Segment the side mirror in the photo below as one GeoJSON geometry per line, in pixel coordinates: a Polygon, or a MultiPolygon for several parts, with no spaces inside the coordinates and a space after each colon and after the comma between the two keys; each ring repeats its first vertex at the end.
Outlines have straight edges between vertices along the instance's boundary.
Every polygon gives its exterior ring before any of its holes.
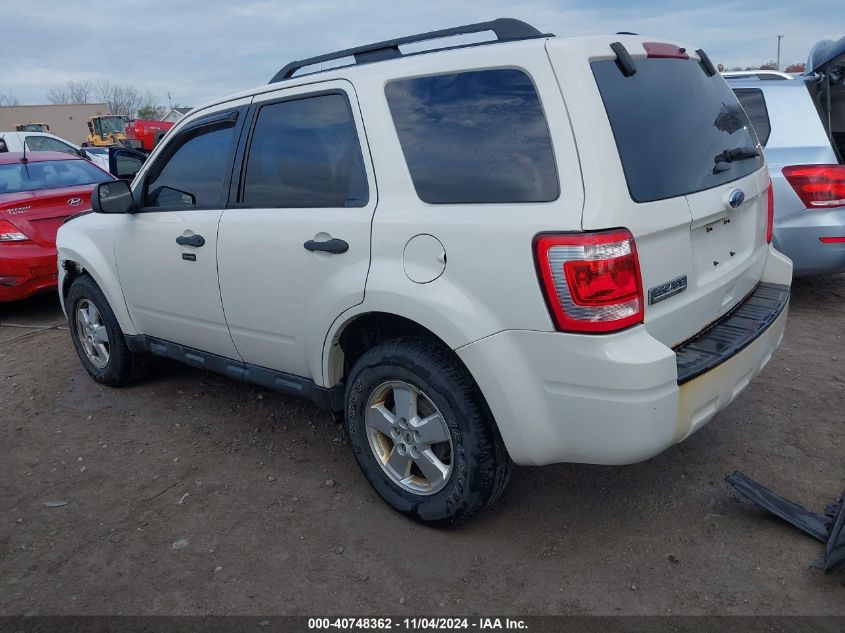
{"type": "Polygon", "coordinates": [[[116,214],[133,213],[137,208],[132,195],[131,189],[128,182],[123,180],[99,183],[93,191],[91,201],[93,211],[99,213],[109,213],[116,214]]]}

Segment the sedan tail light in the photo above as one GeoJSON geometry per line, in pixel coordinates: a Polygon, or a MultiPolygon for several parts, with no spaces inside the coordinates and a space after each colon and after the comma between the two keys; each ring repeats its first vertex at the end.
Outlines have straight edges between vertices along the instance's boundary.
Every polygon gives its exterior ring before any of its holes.
{"type": "Polygon", "coordinates": [[[5,220],[0,220],[0,243],[11,242],[29,241],[29,238],[24,234],[14,225],[10,222],[5,220]]]}
{"type": "Polygon", "coordinates": [[[625,228],[602,232],[540,235],[535,241],[535,256],[546,300],[558,330],[564,331],[602,333],[616,331],[643,321],[644,311],[642,285],[636,248],[632,235],[625,228]]]}
{"type": "Polygon", "coordinates": [[[822,209],[845,206],[845,165],[820,164],[818,165],[803,165],[787,166],[782,169],[784,176],[796,192],[807,209],[822,209]]]}

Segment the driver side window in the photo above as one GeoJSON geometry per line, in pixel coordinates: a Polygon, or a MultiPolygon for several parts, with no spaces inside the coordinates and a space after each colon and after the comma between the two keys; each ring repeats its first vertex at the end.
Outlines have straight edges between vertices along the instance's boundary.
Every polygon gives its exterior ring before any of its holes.
{"type": "Polygon", "coordinates": [[[172,143],[165,155],[152,169],[146,184],[143,207],[180,208],[206,208],[223,205],[226,201],[226,169],[230,160],[235,128],[234,121],[227,120],[194,128],[181,133],[172,143]]]}

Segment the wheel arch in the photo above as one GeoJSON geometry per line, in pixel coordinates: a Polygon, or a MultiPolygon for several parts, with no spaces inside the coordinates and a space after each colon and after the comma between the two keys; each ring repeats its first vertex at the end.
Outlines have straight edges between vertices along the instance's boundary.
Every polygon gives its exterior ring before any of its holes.
{"type": "Polygon", "coordinates": [[[68,309],[65,303],[67,295],[74,280],[82,275],[89,275],[98,286],[106,298],[124,334],[134,335],[138,333],[128,312],[118,277],[116,271],[99,252],[95,252],[90,257],[75,249],[61,248],[59,252],[59,286],[61,302],[66,314],[68,309]]]}
{"type": "Polygon", "coordinates": [[[333,387],[342,383],[356,361],[366,351],[380,342],[403,336],[407,336],[426,339],[451,351],[454,348],[431,328],[410,317],[392,312],[377,310],[367,310],[345,315],[335,322],[332,329],[326,339],[323,356],[323,375],[325,387],[333,387]]]}

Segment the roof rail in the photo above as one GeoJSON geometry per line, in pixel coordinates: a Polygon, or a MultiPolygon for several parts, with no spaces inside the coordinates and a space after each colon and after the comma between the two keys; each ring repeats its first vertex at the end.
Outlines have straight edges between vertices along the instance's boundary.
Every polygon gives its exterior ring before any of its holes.
{"type": "MultiPolygon", "coordinates": [[[[354,57],[356,65],[398,58],[404,56],[398,47],[407,44],[448,37],[490,31],[494,32],[497,38],[496,42],[511,41],[554,36],[550,33],[544,34],[532,26],[520,20],[508,18],[500,18],[491,21],[449,28],[356,47],[292,62],[287,64],[273,76],[269,83],[275,83],[292,77],[295,72],[305,67],[328,61],[350,57],[354,57]]],[[[457,48],[494,42],[479,42],[450,48],[457,48]]]]}

